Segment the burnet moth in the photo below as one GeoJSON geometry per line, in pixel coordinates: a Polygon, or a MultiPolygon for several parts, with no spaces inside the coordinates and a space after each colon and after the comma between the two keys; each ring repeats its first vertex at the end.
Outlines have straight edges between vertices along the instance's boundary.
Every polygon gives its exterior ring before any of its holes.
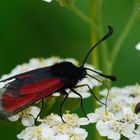
{"type": "MultiPolygon", "coordinates": [[[[21,111],[32,104],[40,100],[42,100],[42,108],[43,106],[43,99],[48,96],[52,95],[55,92],[59,92],[65,96],[61,104],[60,111],[60,115],[63,122],[64,122],[63,118],[62,117],[62,107],[67,98],[69,94],[66,90],[67,89],[71,90],[72,92],[76,94],[80,97],[81,105],[82,110],[84,115],[86,116],[86,115],[83,108],[82,97],[75,89],[78,88],[77,83],[81,80],[87,76],[89,76],[95,79],[97,79],[94,77],[87,73],[89,71],[93,72],[99,75],[114,81],[117,79],[113,76],[105,75],[97,71],[84,67],[85,63],[87,60],[89,56],[95,47],[97,46],[103,41],[109,37],[110,37],[113,32],[113,30],[111,26],[107,26],[109,30],[107,34],[100,39],[89,51],[86,56],[81,66],[76,66],[70,62],[63,62],[57,63],[51,66],[47,67],[40,68],[17,75],[11,77],[0,81],[1,82],[6,82],[5,86],[4,87],[0,89],[0,119],[8,118],[9,117],[21,111]]],[[[80,86],[87,86],[91,92],[92,92],[91,88],[86,84],[80,86]]],[[[94,94],[95,98],[97,97],[94,94]]],[[[41,112],[40,112],[38,116],[39,116],[41,112]]]]}

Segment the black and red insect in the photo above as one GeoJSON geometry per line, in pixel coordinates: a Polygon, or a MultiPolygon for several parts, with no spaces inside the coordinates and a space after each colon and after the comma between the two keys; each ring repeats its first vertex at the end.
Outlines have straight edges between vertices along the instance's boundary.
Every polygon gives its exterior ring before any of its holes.
{"type": "MultiPolygon", "coordinates": [[[[44,98],[51,95],[55,92],[59,92],[65,96],[60,108],[60,114],[63,121],[62,114],[62,107],[69,94],[65,90],[68,89],[79,96],[81,100],[81,105],[83,112],[85,115],[82,103],[82,97],[74,88],[78,88],[77,83],[81,80],[87,76],[91,76],[93,78],[92,76],[87,73],[87,71],[91,71],[100,75],[113,81],[115,80],[115,76],[108,76],[98,72],[85,67],[84,66],[84,65],[90,54],[96,46],[109,37],[113,32],[112,26],[108,26],[109,32],[102,38],[90,49],[83,62],[81,66],[76,66],[70,62],[63,62],[57,63],[51,66],[37,69],[30,71],[5,79],[1,81],[0,82],[7,82],[7,83],[4,87],[0,89],[0,117],[1,119],[10,117],[11,116],[21,111],[30,105],[40,100],[42,100],[42,104],[44,98]]],[[[89,86],[85,84],[80,86],[86,86],[91,90],[89,86]]]]}

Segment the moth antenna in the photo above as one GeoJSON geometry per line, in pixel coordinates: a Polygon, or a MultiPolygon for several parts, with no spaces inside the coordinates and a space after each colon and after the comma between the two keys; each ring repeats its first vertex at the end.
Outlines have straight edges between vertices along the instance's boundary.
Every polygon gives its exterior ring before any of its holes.
{"type": "Polygon", "coordinates": [[[111,75],[106,75],[99,72],[91,69],[90,68],[86,68],[85,66],[85,69],[93,72],[96,73],[101,76],[109,79],[112,81],[116,81],[116,77],[111,75]]]}
{"type": "Polygon", "coordinates": [[[108,32],[105,36],[104,36],[94,45],[93,46],[89,51],[86,56],[81,66],[82,67],[83,67],[89,56],[96,46],[97,46],[102,42],[112,35],[113,31],[113,28],[110,26],[108,26],[109,31],[108,32]]]}
{"type": "Polygon", "coordinates": [[[104,85],[107,89],[107,94],[105,102],[105,110],[107,110],[106,107],[107,107],[107,103],[109,94],[109,87],[102,81],[88,74],[87,73],[88,76],[96,80],[104,85]]]}

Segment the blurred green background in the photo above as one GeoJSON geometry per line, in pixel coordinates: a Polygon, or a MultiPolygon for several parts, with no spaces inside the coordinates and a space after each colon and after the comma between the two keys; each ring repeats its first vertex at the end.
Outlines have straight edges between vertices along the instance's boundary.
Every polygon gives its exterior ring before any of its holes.
{"type": "MultiPolygon", "coordinates": [[[[0,76],[7,73],[18,64],[26,62],[31,58],[36,57],[51,57],[49,56],[71,57],[76,59],[82,62],[83,58],[91,46],[91,29],[87,23],[86,23],[71,11],[63,7],[60,7],[58,3],[54,1],[51,3],[47,3],[41,0],[12,0],[7,1],[3,0],[0,0],[0,76]]],[[[133,84],[140,82],[139,74],[140,70],[140,59],[139,52],[135,50],[135,46],[140,40],[140,20],[138,20],[127,37],[120,52],[114,67],[113,74],[116,75],[118,80],[113,84],[116,86],[123,86],[133,84]]],[[[133,0],[119,0],[115,1],[109,0],[105,0],[103,4],[103,11],[102,15],[103,21],[103,25],[106,32],[106,26],[111,25],[114,29],[114,33],[112,37],[108,40],[109,46],[110,51],[114,43],[118,38],[120,33],[124,27],[127,23],[133,7],[133,0]]],[[[16,139],[16,134],[20,132],[19,128],[13,127],[14,123],[8,123],[0,120],[0,139],[9,140],[9,139],[14,140],[16,139]]],[[[87,15],[89,14],[90,0],[77,0],[77,6],[83,10],[87,15]]],[[[92,133],[92,129],[91,125],[87,128],[89,132],[89,136],[88,139],[90,140],[94,139],[92,133]]],[[[85,108],[88,108],[91,99],[88,99],[85,104],[85,108]]]]}

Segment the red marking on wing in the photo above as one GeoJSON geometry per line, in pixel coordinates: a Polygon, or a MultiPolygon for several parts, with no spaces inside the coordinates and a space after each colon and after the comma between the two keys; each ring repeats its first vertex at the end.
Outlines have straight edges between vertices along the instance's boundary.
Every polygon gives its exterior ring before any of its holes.
{"type": "Polygon", "coordinates": [[[30,94],[25,96],[21,97],[23,96],[16,98],[14,98],[8,95],[4,95],[2,101],[2,103],[4,111],[9,112],[13,111],[21,107],[26,105],[27,103],[31,102],[32,99],[36,97],[36,94],[30,94]]]}
{"type": "Polygon", "coordinates": [[[30,77],[33,75],[31,74],[26,74],[28,75],[24,75],[22,76],[23,75],[16,77],[18,78],[22,78],[20,79],[30,77]]]}
{"type": "Polygon", "coordinates": [[[21,86],[20,92],[24,94],[28,94],[40,92],[40,91],[44,91],[44,90],[54,86],[55,85],[59,84],[57,83],[63,83],[59,80],[61,79],[55,78],[49,78],[51,79],[47,79],[40,81],[39,81],[35,83],[28,84],[22,87],[21,86]]]}
{"type": "Polygon", "coordinates": [[[6,91],[2,97],[1,102],[3,110],[4,111],[11,114],[17,110],[21,111],[20,108],[25,107],[23,106],[29,105],[45,97],[58,90],[64,85],[60,80],[61,79],[55,78],[49,78],[51,79],[41,81],[41,82],[33,84],[30,84],[23,87],[22,88],[19,92],[19,96],[20,95],[22,96],[17,97],[11,96],[15,94],[13,93],[18,91],[10,90],[6,91]],[[23,95],[24,94],[20,92],[24,92],[25,94],[23,95]]]}

